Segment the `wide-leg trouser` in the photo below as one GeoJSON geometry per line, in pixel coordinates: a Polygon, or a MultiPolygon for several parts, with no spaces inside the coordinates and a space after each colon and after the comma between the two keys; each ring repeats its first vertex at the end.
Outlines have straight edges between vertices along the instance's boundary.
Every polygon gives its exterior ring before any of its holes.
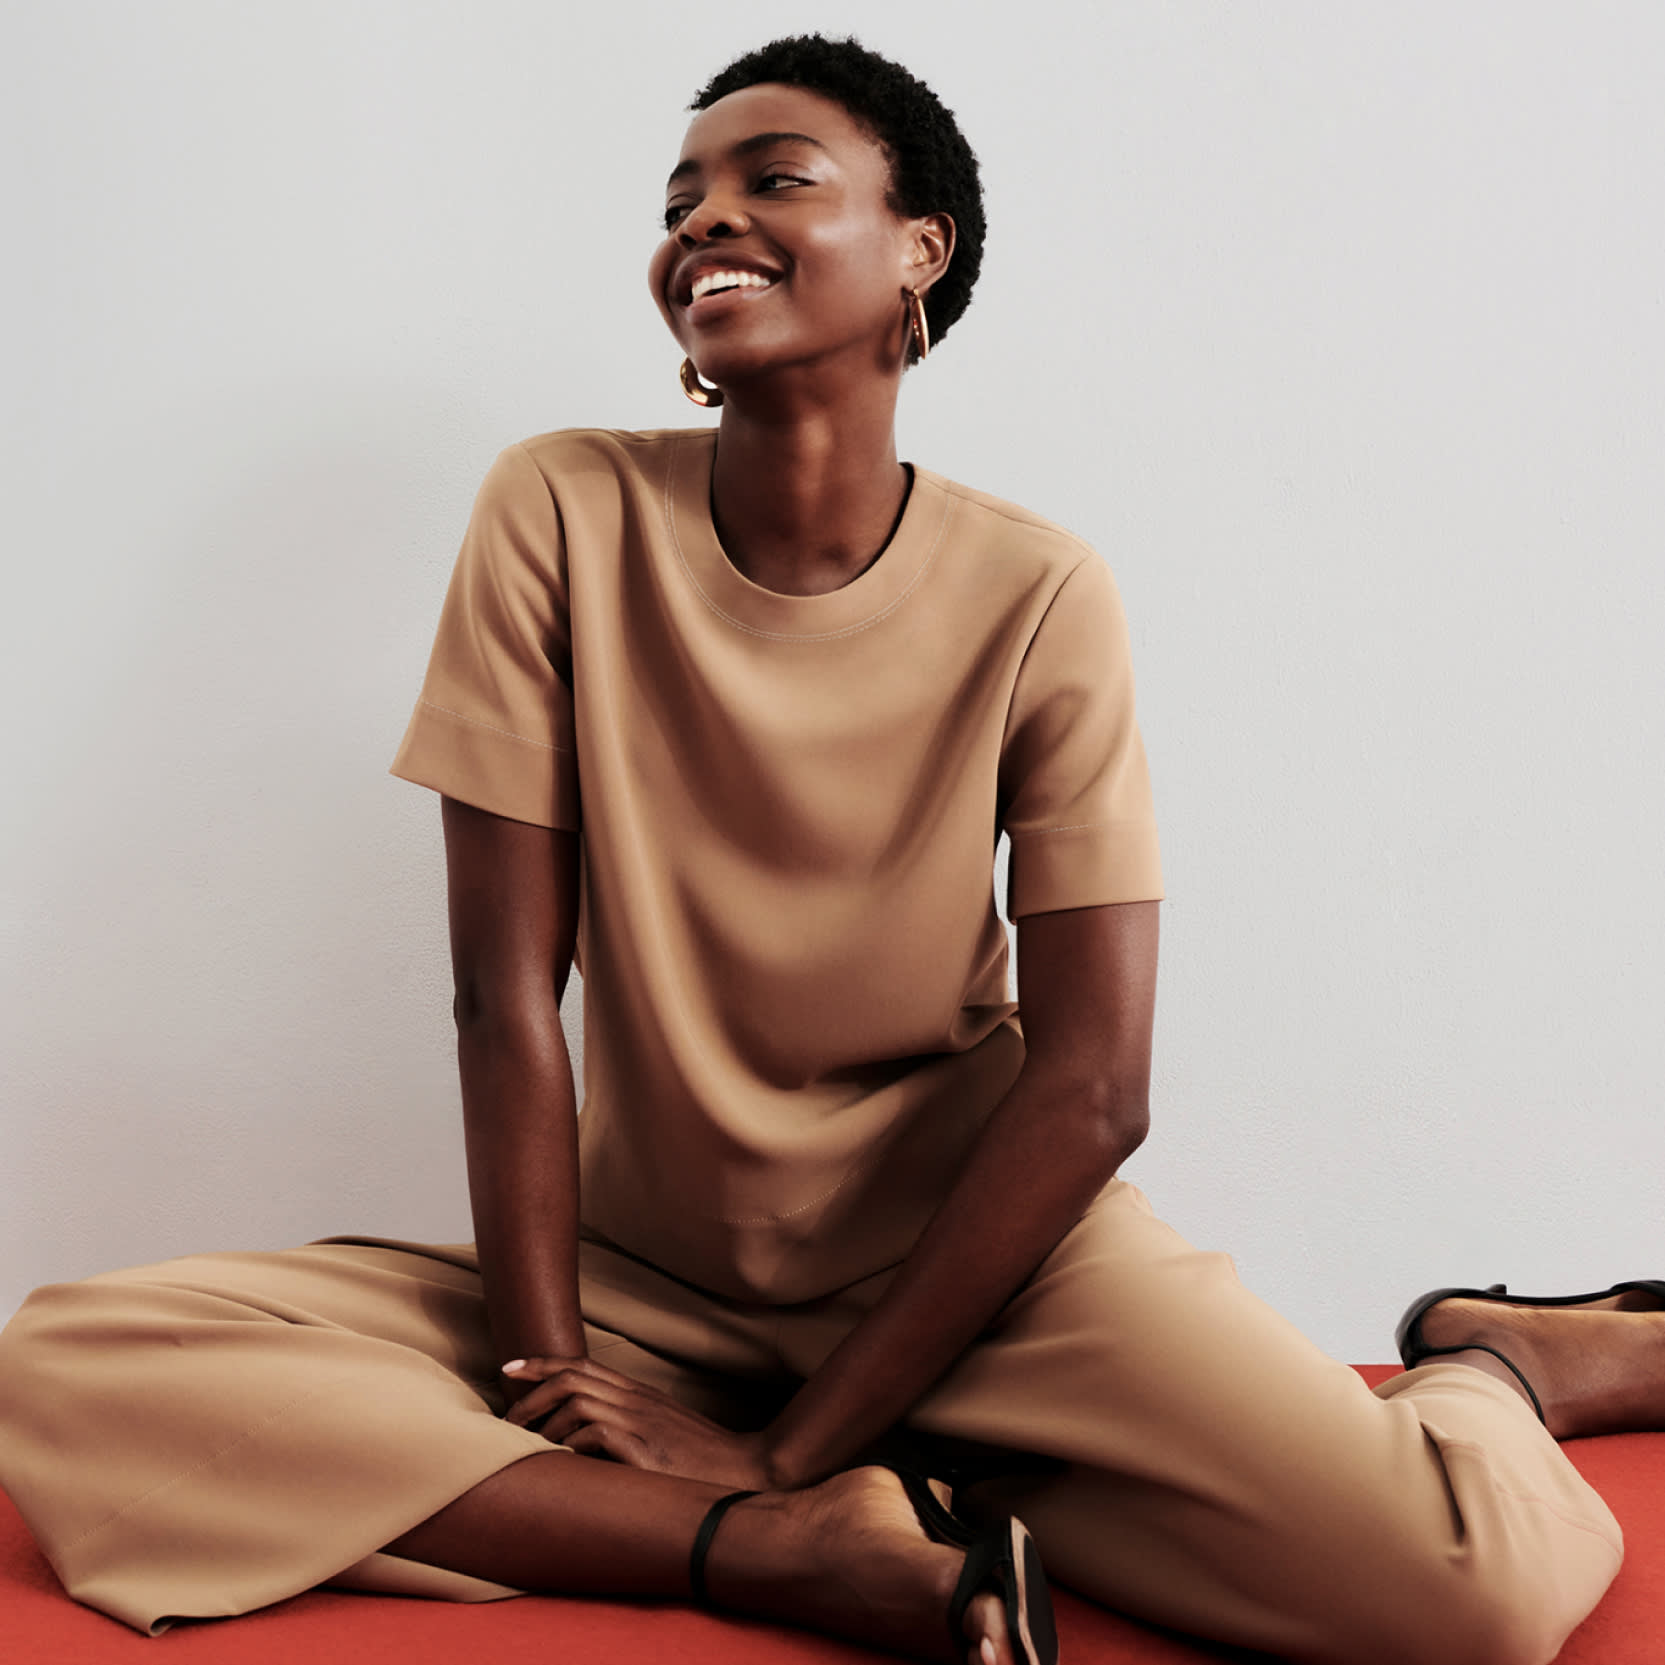
{"type": "MultiPolygon", "coordinates": [[[[1113,1180],[986,1332],[914,1410],[916,1431],[1058,1458],[1042,1472],[996,1482],[1033,1531],[1053,1578],[1116,1609],[1209,1637],[1333,1665],[1545,1665],[1610,1583],[1623,1551],[1617,1523],[1521,1400],[1500,1382],[1460,1364],[1427,1364],[1372,1391],[1242,1287],[1227,1256],[1195,1250],[1155,1217],[1136,1187],[1113,1180]]],[[[154,1635],[176,1616],[234,1615],[322,1583],[470,1601],[516,1591],[382,1553],[380,1548],[498,1469],[551,1445],[506,1422],[472,1247],[359,1238],[277,1251],[194,1255],[36,1290],[0,1335],[0,1478],[72,1596],[154,1635]]],[[[597,1240],[582,1247],[582,1297],[592,1355],[734,1426],[752,1426],[822,1360],[884,1290],[889,1272],[794,1307],[718,1300],[597,1240]]]]}

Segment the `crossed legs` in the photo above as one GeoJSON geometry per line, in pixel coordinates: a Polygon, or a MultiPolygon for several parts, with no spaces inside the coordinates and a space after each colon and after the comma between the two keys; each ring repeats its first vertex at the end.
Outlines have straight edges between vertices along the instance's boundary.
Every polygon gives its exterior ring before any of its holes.
{"type": "MultiPolygon", "coordinates": [[[[1240,1287],[1226,1257],[1195,1252],[1116,1181],[914,1415],[919,1433],[1052,1458],[1053,1471],[989,1482],[978,1495],[1013,1506],[1028,1523],[1055,1578],[1106,1604],[1192,1633],[1336,1665],[1397,1661],[1542,1665],[1599,1597],[1619,1562],[1613,1519],[1512,1388],[1456,1361],[1433,1361],[1372,1392],[1240,1287]]],[[[472,1258],[466,1246],[318,1244],[273,1255],[201,1255],[37,1291],[0,1340],[0,1476],[73,1594],[141,1629],[164,1629],[170,1614],[235,1614],[327,1580],[477,1600],[538,1588],[686,1595],[688,1544],[716,1489],[583,1459],[503,1422],[472,1258]],[[98,1462],[65,1464],[65,1451],[98,1451],[98,1462]]],[[[837,1541],[850,1584],[883,1560],[900,1582],[875,1582],[864,1634],[927,1656],[950,1657],[938,1587],[957,1572],[958,1554],[926,1544],[893,1480],[866,1469],[789,1499],[757,1499],[730,1512],[712,1550],[711,1588],[718,1601],[849,1630],[850,1610],[817,1615],[800,1561],[837,1541]]],[[[799,1308],[733,1308],[592,1243],[585,1248],[585,1309],[608,1361],[690,1398],[760,1383],[777,1393],[812,1370],[883,1287],[883,1276],[799,1308]]],[[[1585,1314],[1592,1322],[1647,1322],[1642,1314],[1585,1314]]],[[[1460,1332],[1463,1313],[1431,1313],[1460,1332]]]]}

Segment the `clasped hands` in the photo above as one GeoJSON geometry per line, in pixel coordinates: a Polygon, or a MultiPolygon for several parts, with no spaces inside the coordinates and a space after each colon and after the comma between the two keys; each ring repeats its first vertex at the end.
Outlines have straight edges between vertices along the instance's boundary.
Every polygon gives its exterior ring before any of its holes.
{"type": "Polygon", "coordinates": [[[779,1485],[769,1472],[767,1433],[735,1433],[699,1415],[658,1390],[586,1357],[539,1357],[510,1361],[501,1368],[511,1384],[534,1384],[511,1404],[503,1420],[523,1428],[542,1421],[536,1432],[581,1454],[612,1459],[629,1466],[742,1489],[765,1490],[779,1485]]]}

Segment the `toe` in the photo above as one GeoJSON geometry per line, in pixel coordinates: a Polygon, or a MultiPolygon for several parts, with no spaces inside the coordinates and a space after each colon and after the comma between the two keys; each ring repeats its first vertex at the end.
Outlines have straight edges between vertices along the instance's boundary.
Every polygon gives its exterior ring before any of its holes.
{"type": "Polygon", "coordinates": [[[966,1655],[967,1665],[1014,1665],[1009,1642],[1005,1632],[1004,1607],[999,1597],[991,1592],[985,1592],[972,1599],[966,1609],[963,1625],[969,1644],[966,1655]]]}

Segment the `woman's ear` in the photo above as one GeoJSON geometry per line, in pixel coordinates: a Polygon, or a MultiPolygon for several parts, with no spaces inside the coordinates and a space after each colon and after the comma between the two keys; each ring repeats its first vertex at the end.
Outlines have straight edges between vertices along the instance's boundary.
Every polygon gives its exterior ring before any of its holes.
{"type": "Polygon", "coordinates": [[[952,217],[938,212],[915,221],[910,261],[907,271],[907,286],[923,296],[941,278],[951,260],[955,242],[955,229],[952,217]]]}

